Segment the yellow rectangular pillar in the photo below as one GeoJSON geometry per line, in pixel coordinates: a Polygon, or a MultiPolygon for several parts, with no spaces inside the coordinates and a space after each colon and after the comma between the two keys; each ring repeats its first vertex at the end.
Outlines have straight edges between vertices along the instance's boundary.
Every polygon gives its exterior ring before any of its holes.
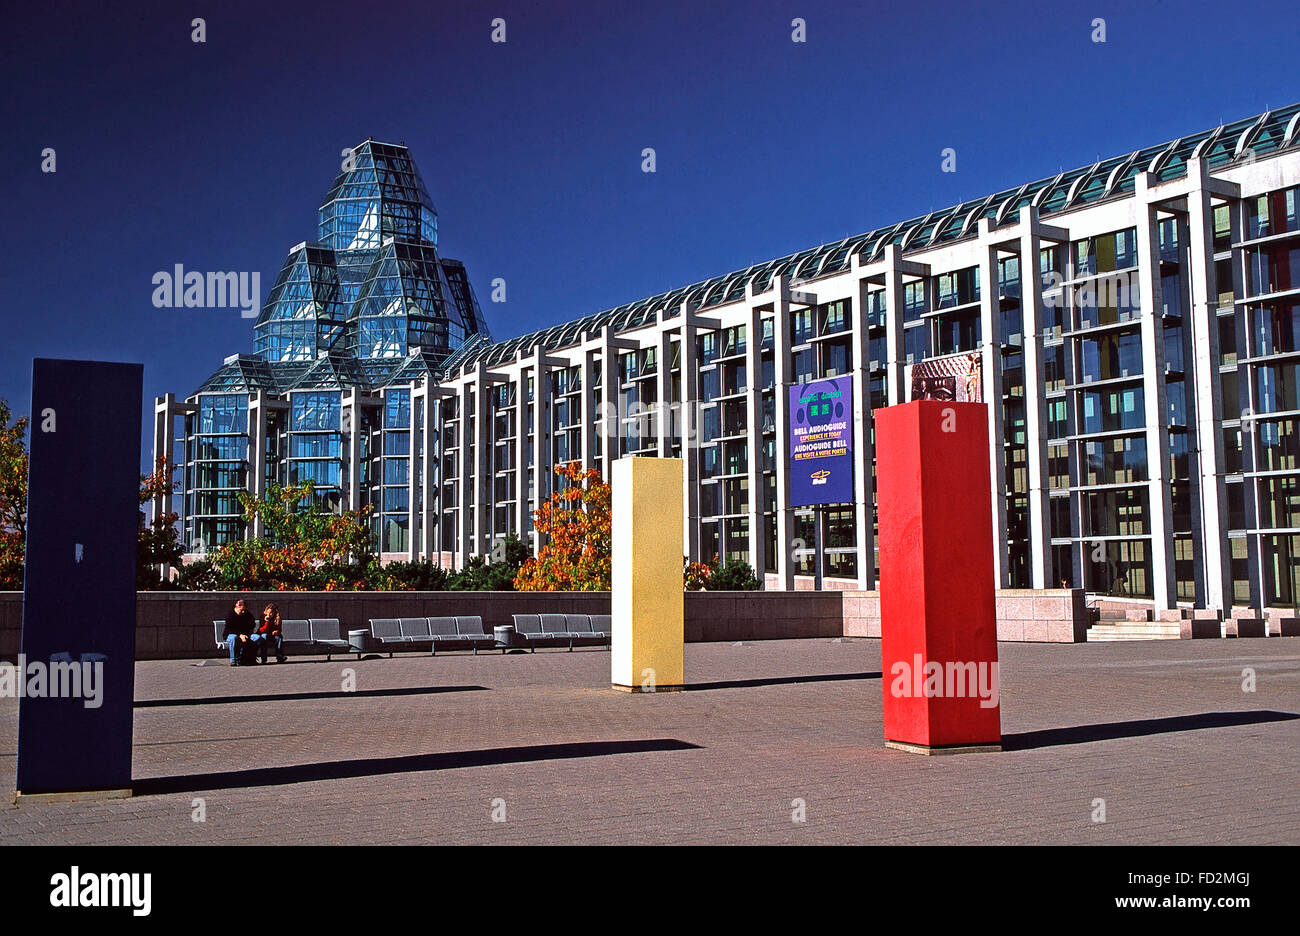
{"type": "Polygon", "coordinates": [[[612,597],[611,680],[613,688],[633,692],[680,691],[684,684],[683,489],[683,460],[670,458],[624,457],[612,462],[612,597]]]}

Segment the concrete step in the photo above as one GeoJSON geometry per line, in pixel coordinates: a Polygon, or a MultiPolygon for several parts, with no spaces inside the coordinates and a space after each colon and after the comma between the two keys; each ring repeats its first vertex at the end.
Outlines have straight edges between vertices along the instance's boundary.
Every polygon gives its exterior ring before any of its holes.
{"type": "Polygon", "coordinates": [[[1104,623],[1149,622],[1152,616],[1152,611],[1146,610],[1101,608],[1099,612],[1099,620],[1104,623]]]}
{"type": "Polygon", "coordinates": [[[1088,642],[1096,642],[1120,640],[1136,640],[1181,639],[1181,625],[1176,622],[1117,622],[1097,624],[1087,630],[1086,634],[1088,642]]]}

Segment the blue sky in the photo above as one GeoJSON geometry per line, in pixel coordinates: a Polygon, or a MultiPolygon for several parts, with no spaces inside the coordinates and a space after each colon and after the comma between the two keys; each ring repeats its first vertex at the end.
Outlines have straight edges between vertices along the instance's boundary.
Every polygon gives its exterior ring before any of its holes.
{"type": "Polygon", "coordinates": [[[12,185],[0,205],[0,395],[22,414],[29,406],[31,359],[40,356],[144,362],[146,402],[167,391],[186,396],[231,353],[252,350],[252,323],[233,309],[154,309],[152,274],[170,269],[260,271],[264,297],[291,245],[316,238],[316,211],[346,148],[367,137],[408,142],[440,214],[440,251],[465,263],[496,338],[511,337],[662,291],[1298,100],[1295,2],[1007,3],[521,3],[474,3],[48,4],[9,12],[3,37],[0,157],[12,185]],[[493,278],[506,279],[508,302],[490,303],[493,278]],[[192,17],[206,19],[206,43],[191,42],[192,17]],[[43,148],[57,152],[57,173],[41,173],[43,148]],[[494,17],[506,19],[506,43],[490,42],[494,17]],[[956,150],[957,172],[940,172],[941,151],[956,150]],[[656,149],[657,172],[640,171],[645,147],[656,149]],[[790,39],[795,17],[806,21],[806,43],[790,39]],[[1091,41],[1097,17],[1105,19],[1106,43],[1091,41]]]}

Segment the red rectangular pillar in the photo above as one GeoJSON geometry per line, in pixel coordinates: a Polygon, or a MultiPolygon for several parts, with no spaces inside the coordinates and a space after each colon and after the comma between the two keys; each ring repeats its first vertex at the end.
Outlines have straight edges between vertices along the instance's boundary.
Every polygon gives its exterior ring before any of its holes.
{"type": "Polygon", "coordinates": [[[987,404],[981,403],[920,400],[875,411],[882,665],[884,696],[884,733],[887,746],[923,753],[1000,749],[992,514],[987,404]]]}

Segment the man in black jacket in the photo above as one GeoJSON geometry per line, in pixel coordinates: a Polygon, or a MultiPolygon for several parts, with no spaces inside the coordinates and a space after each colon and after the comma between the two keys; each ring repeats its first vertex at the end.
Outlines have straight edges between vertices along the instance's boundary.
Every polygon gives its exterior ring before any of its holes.
{"type": "Polygon", "coordinates": [[[231,667],[240,665],[239,658],[242,652],[242,645],[249,640],[256,623],[252,614],[247,611],[245,601],[241,598],[235,602],[233,609],[226,615],[225,637],[228,649],[231,667]]]}

